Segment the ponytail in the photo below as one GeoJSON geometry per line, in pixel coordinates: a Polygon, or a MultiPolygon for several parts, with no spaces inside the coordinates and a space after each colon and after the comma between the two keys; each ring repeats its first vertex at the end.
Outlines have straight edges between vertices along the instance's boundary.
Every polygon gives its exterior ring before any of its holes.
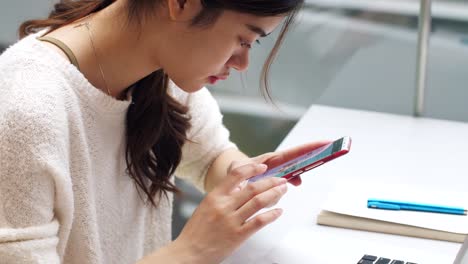
{"type": "Polygon", "coordinates": [[[186,139],[186,132],[190,126],[187,107],[180,104],[169,95],[167,90],[169,78],[162,70],[158,70],[136,83],[132,98],[133,102],[130,107],[127,114],[127,136],[126,159],[129,173],[136,183],[146,194],[153,205],[155,204],[153,197],[157,194],[161,195],[170,192],[180,193],[177,187],[170,181],[170,177],[175,171],[182,158],[182,147],[186,139]]]}

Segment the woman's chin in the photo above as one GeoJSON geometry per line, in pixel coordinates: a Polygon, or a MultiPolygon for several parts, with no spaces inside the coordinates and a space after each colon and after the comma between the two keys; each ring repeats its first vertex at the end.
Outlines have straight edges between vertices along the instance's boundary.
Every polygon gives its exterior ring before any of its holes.
{"type": "Polygon", "coordinates": [[[176,80],[172,80],[175,84],[178,87],[182,90],[188,93],[193,93],[198,91],[202,89],[209,82],[196,82],[198,83],[192,82],[186,82],[180,81],[182,82],[177,82],[176,80]]]}

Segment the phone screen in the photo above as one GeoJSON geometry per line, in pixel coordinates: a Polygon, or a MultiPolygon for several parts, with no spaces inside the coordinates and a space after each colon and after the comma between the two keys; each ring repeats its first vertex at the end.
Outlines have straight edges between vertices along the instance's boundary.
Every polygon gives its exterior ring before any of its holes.
{"type": "Polygon", "coordinates": [[[293,177],[298,175],[317,166],[323,164],[319,162],[325,159],[344,149],[349,148],[350,139],[345,137],[346,138],[341,138],[331,143],[316,149],[312,151],[280,165],[269,170],[262,174],[253,177],[248,180],[254,182],[266,177],[283,177],[288,176],[287,178],[293,177]]]}

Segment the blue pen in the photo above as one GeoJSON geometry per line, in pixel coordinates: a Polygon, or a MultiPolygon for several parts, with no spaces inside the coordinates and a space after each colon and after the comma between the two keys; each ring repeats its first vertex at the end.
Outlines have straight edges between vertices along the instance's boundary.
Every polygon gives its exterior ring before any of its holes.
{"type": "Polygon", "coordinates": [[[372,199],[368,199],[367,204],[368,208],[376,209],[397,210],[406,210],[426,212],[440,213],[462,215],[467,215],[467,210],[463,208],[457,207],[452,207],[439,205],[435,205],[416,203],[407,202],[390,200],[372,199]]]}

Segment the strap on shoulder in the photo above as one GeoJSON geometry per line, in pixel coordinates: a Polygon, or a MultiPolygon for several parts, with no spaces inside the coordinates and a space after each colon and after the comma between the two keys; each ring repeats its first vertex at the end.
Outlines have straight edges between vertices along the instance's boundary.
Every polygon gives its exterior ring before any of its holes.
{"type": "Polygon", "coordinates": [[[36,38],[41,41],[45,41],[50,43],[53,44],[59,48],[65,53],[72,64],[78,69],[80,69],[79,66],[78,62],[75,56],[71,50],[66,44],[59,40],[58,39],[46,36],[43,36],[43,37],[36,38]]]}

